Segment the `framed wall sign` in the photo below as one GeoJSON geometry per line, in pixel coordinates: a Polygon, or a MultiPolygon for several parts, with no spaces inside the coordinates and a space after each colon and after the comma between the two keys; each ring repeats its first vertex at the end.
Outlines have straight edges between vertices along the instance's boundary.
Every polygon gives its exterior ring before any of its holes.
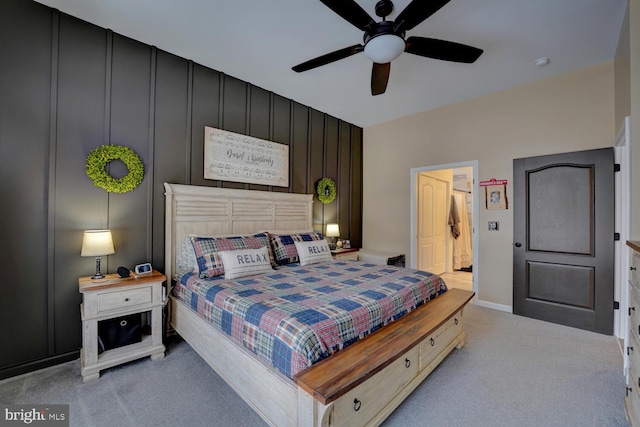
{"type": "Polygon", "coordinates": [[[506,185],[496,185],[494,186],[485,186],[486,200],[486,209],[508,209],[508,203],[506,193],[506,185]]]}
{"type": "Polygon", "coordinates": [[[289,187],[289,146],[253,137],[205,126],[204,157],[204,178],[208,179],[240,182],[285,187],[289,187]]]}
{"type": "Polygon", "coordinates": [[[480,181],[479,185],[485,188],[486,209],[492,209],[496,210],[501,209],[508,209],[508,203],[506,191],[507,180],[498,180],[494,178],[484,181],[480,181]]]}

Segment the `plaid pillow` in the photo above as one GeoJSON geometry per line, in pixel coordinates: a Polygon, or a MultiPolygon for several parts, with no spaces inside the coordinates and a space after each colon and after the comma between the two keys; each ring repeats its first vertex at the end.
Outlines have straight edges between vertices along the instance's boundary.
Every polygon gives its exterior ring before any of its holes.
{"type": "Polygon", "coordinates": [[[194,250],[198,266],[199,274],[200,278],[209,278],[217,276],[224,275],[224,270],[223,263],[217,252],[244,249],[258,249],[262,247],[267,247],[272,268],[276,266],[270,247],[268,235],[264,233],[260,233],[252,236],[236,236],[224,238],[202,237],[192,236],[190,237],[194,250]]]}
{"type": "Polygon", "coordinates": [[[276,261],[279,265],[283,265],[291,263],[299,262],[298,253],[295,246],[295,241],[316,241],[324,239],[322,233],[316,232],[309,232],[311,233],[289,234],[282,234],[278,235],[274,234],[270,234],[270,238],[271,248],[276,261]]]}

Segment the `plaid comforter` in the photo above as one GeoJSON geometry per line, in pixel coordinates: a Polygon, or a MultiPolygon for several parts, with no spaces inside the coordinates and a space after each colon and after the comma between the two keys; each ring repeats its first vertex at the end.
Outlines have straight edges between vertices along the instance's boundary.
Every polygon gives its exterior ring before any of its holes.
{"type": "Polygon", "coordinates": [[[234,280],[226,280],[220,277],[203,279],[192,273],[182,276],[174,288],[173,295],[196,311],[200,316],[244,346],[267,361],[284,374],[291,378],[297,373],[403,315],[446,290],[446,286],[439,276],[412,269],[350,261],[337,261],[306,266],[294,264],[277,268],[272,273],[246,277],[234,280]]]}

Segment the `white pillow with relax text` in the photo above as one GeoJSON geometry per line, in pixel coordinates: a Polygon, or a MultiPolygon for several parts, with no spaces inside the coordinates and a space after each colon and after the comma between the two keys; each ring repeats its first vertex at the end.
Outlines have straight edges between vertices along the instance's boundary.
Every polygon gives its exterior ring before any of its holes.
{"type": "Polygon", "coordinates": [[[232,279],[269,272],[273,270],[270,260],[267,247],[262,247],[258,249],[245,249],[229,251],[222,251],[218,252],[223,264],[225,275],[225,279],[232,279]]]}
{"type": "Polygon", "coordinates": [[[326,240],[318,240],[316,241],[295,241],[294,243],[300,260],[300,264],[303,266],[316,263],[331,261],[333,260],[328,244],[326,240]]]}

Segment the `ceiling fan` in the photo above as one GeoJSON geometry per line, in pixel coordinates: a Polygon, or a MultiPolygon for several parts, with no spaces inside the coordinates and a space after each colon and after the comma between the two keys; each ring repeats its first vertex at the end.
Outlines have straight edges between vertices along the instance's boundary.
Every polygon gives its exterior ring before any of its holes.
{"type": "Polygon", "coordinates": [[[483,49],[443,40],[412,36],[405,39],[405,32],[414,28],[447,4],[451,0],[413,0],[397,17],[395,21],[388,21],[384,19],[395,9],[391,0],[380,0],[375,7],[376,16],[383,18],[381,22],[375,22],[366,11],[353,0],[319,0],[324,4],[347,21],[364,32],[363,44],[357,44],[315,58],[292,67],[295,72],[302,72],[340,60],[363,51],[367,57],[373,61],[371,84],[372,95],[379,95],[386,91],[390,70],[390,62],[396,58],[403,52],[441,60],[465,63],[474,63],[483,52],[483,49]]]}

